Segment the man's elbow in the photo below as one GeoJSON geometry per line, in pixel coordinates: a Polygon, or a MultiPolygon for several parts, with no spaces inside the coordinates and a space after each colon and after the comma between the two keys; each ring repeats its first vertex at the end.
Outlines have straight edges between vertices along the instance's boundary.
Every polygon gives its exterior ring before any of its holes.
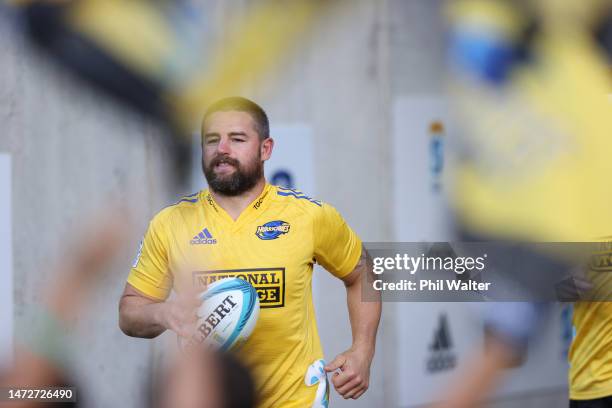
{"type": "Polygon", "coordinates": [[[158,336],[161,333],[149,332],[145,332],[138,330],[131,317],[130,314],[129,306],[124,305],[120,304],[119,309],[119,327],[122,332],[129,337],[140,338],[152,339],[158,336]]]}
{"type": "Polygon", "coordinates": [[[355,286],[359,284],[360,284],[361,275],[363,271],[362,272],[362,268],[356,268],[356,269],[352,271],[349,275],[342,279],[344,284],[347,288],[355,286]]]}
{"type": "Polygon", "coordinates": [[[137,337],[130,323],[129,319],[126,315],[125,307],[121,307],[121,305],[120,304],[119,313],[119,327],[122,332],[126,335],[132,337],[137,337]]]}

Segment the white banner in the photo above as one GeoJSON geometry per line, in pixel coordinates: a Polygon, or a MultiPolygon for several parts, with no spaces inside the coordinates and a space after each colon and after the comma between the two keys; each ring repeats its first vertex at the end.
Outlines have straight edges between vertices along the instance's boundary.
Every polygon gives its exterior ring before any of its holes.
{"type": "Polygon", "coordinates": [[[310,196],[316,197],[314,158],[313,133],[311,128],[305,125],[297,124],[280,124],[271,128],[271,136],[276,141],[271,159],[266,164],[266,176],[269,183],[283,187],[298,189],[310,196]]]}
{"type": "Polygon", "coordinates": [[[450,237],[448,214],[445,207],[444,195],[447,189],[445,176],[447,164],[446,145],[451,130],[447,102],[442,98],[435,95],[410,98],[402,98],[395,103],[393,113],[393,176],[395,205],[394,216],[396,229],[395,234],[396,241],[407,242],[432,241],[446,241],[450,237]]]}
{"type": "Polygon", "coordinates": [[[0,153],[0,369],[4,366],[10,363],[13,353],[13,274],[12,251],[11,194],[11,160],[8,154],[0,153]]]}

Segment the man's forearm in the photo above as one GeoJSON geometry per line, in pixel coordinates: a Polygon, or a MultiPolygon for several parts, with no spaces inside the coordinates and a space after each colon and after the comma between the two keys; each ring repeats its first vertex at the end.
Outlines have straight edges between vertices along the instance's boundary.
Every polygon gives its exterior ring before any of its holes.
{"type": "MultiPolygon", "coordinates": [[[[380,299],[377,301],[362,301],[362,282],[363,278],[360,277],[349,286],[347,284],[347,300],[353,340],[353,348],[368,351],[373,355],[375,347],[376,336],[381,314],[381,306],[380,299]]],[[[361,273],[367,273],[365,270],[361,273]]]]}
{"type": "Polygon", "coordinates": [[[132,337],[151,338],[157,337],[167,329],[162,323],[161,313],[164,306],[164,302],[156,303],[144,303],[132,302],[128,301],[124,301],[120,304],[119,321],[119,325],[122,331],[127,335],[132,337]]]}

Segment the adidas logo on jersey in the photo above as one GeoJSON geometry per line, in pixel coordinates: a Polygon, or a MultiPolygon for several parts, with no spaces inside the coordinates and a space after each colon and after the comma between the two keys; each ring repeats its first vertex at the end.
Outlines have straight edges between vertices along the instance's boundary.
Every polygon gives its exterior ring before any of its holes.
{"type": "Polygon", "coordinates": [[[213,238],[212,234],[209,232],[207,228],[204,228],[203,230],[198,233],[198,235],[194,236],[192,240],[190,242],[191,245],[213,245],[217,243],[217,240],[213,238]]]}

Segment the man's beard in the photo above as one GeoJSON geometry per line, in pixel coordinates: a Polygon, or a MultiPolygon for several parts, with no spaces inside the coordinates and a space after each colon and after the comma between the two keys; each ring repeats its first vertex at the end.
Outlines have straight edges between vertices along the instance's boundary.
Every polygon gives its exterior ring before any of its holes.
{"type": "Polygon", "coordinates": [[[223,155],[219,155],[212,159],[208,166],[202,158],[202,166],[205,177],[211,190],[222,195],[229,196],[237,196],[251,190],[263,176],[263,166],[260,154],[257,156],[249,166],[243,166],[236,160],[223,155]],[[232,165],[236,170],[230,175],[221,176],[217,175],[214,170],[215,166],[221,163],[226,163],[232,165]]]}

